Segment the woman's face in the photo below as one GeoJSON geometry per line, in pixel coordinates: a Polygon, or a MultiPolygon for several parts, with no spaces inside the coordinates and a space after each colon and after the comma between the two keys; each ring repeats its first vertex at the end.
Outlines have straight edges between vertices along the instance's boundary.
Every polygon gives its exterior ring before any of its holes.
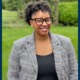
{"type": "Polygon", "coordinates": [[[30,20],[30,22],[31,26],[34,28],[35,33],[43,36],[43,35],[47,35],[50,29],[51,23],[51,19],[49,13],[50,12],[42,12],[41,10],[37,12],[32,15],[32,20],[30,20]]]}

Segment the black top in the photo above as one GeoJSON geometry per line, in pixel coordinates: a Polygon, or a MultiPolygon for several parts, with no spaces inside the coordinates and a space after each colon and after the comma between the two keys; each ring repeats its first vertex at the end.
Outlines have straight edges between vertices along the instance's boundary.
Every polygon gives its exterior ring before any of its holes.
{"type": "Polygon", "coordinates": [[[43,56],[37,55],[38,65],[38,75],[37,80],[58,80],[58,79],[55,68],[54,57],[53,53],[50,54],[45,56],[43,56]]]}

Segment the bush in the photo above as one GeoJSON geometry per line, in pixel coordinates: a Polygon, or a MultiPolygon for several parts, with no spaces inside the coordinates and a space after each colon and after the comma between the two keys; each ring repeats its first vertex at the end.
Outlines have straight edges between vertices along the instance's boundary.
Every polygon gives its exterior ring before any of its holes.
{"type": "Polygon", "coordinates": [[[60,0],[60,2],[68,2],[77,1],[79,0],[60,0]]]}
{"type": "Polygon", "coordinates": [[[13,11],[17,11],[18,10],[18,6],[21,4],[17,3],[20,1],[16,0],[2,0],[2,9],[13,11]]]}
{"type": "Polygon", "coordinates": [[[59,22],[64,24],[67,25],[78,25],[78,2],[63,2],[59,4],[59,22]]]}
{"type": "Polygon", "coordinates": [[[6,9],[6,4],[7,0],[2,0],[2,9],[6,9]]]}

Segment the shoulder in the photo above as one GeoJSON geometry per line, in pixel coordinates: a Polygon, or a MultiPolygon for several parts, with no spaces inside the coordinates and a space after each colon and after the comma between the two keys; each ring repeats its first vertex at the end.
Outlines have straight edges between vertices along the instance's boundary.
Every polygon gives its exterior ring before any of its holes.
{"type": "Polygon", "coordinates": [[[63,35],[57,34],[55,34],[51,32],[50,33],[51,38],[55,39],[57,41],[61,40],[63,42],[70,42],[72,40],[68,37],[63,35]]]}
{"type": "Polygon", "coordinates": [[[14,44],[19,45],[24,44],[27,40],[28,36],[27,36],[20,38],[14,41],[14,44]]]}
{"type": "Polygon", "coordinates": [[[67,43],[71,42],[71,39],[68,37],[62,35],[56,34],[55,34],[57,38],[61,40],[62,42],[66,43],[67,41],[67,43]]]}
{"type": "Polygon", "coordinates": [[[64,49],[65,47],[66,51],[68,49],[72,46],[73,46],[70,38],[62,35],[56,34],[57,37],[64,49]]]}
{"type": "Polygon", "coordinates": [[[62,49],[66,50],[68,53],[68,54],[72,51],[74,51],[74,48],[72,42],[70,38],[62,35],[56,34],[54,34],[57,39],[56,38],[57,42],[61,45],[59,46],[63,48],[62,49]]]}
{"type": "Polygon", "coordinates": [[[21,48],[25,46],[23,45],[26,45],[29,38],[30,40],[31,35],[29,35],[24,37],[23,37],[19,39],[18,39],[15,41],[14,42],[13,46],[17,47],[15,48],[21,48]]]}
{"type": "Polygon", "coordinates": [[[52,38],[53,42],[55,38],[55,42],[59,42],[63,47],[68,48],[68,46],[72,43],[70,38],[59,34],[53,34],[52,32],[52,36],[53,40],[52,38]]]}

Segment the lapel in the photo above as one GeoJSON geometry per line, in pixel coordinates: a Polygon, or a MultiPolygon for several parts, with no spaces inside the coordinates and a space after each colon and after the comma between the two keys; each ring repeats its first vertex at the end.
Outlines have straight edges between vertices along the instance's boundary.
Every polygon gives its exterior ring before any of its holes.
{"type": "MultiPolygon", "coordinates": [[[[49,35],[50,34],[52,45],[53,51],[55,62],[55,66],[58,77],[59,80],[60,80],[61,74],[62,73],[61,68],[62,64],[61,61],[61,48],[60,50],[61,44],[59,40],[55,34],[52,34],[50,31],[49,35]]],[[[35,48],[35,44],[34,33],[28,37],[27,41],[26,48],[29,48],[27,49],[28,53],[28,54],[33,65],[36,72],[38,72],[38,66],[36,54],[35,48]]]]}
{"type": "Polygon", "coordinates": [[[30,59],[36,72],[38,72],[38,65],[37,60],[36,53],[35,49],[36,51],[35,46],[35,42],[34,33],[32,33],[29,37],[28,35],[27,41],[26,48],[30,59]]]}
{"type": "Polygon", "coordinates": [[[61,55],[61,51],[62,53],[61,47],[61,43],[58,37],[54,34],[50,33],[51,40],[53,51],[55,62],[55,66],[58,77],[59,80],[61,79],[62,69],[61,70],[62,66],[62,63],[61,58],[62,60],[61,55]]]}

